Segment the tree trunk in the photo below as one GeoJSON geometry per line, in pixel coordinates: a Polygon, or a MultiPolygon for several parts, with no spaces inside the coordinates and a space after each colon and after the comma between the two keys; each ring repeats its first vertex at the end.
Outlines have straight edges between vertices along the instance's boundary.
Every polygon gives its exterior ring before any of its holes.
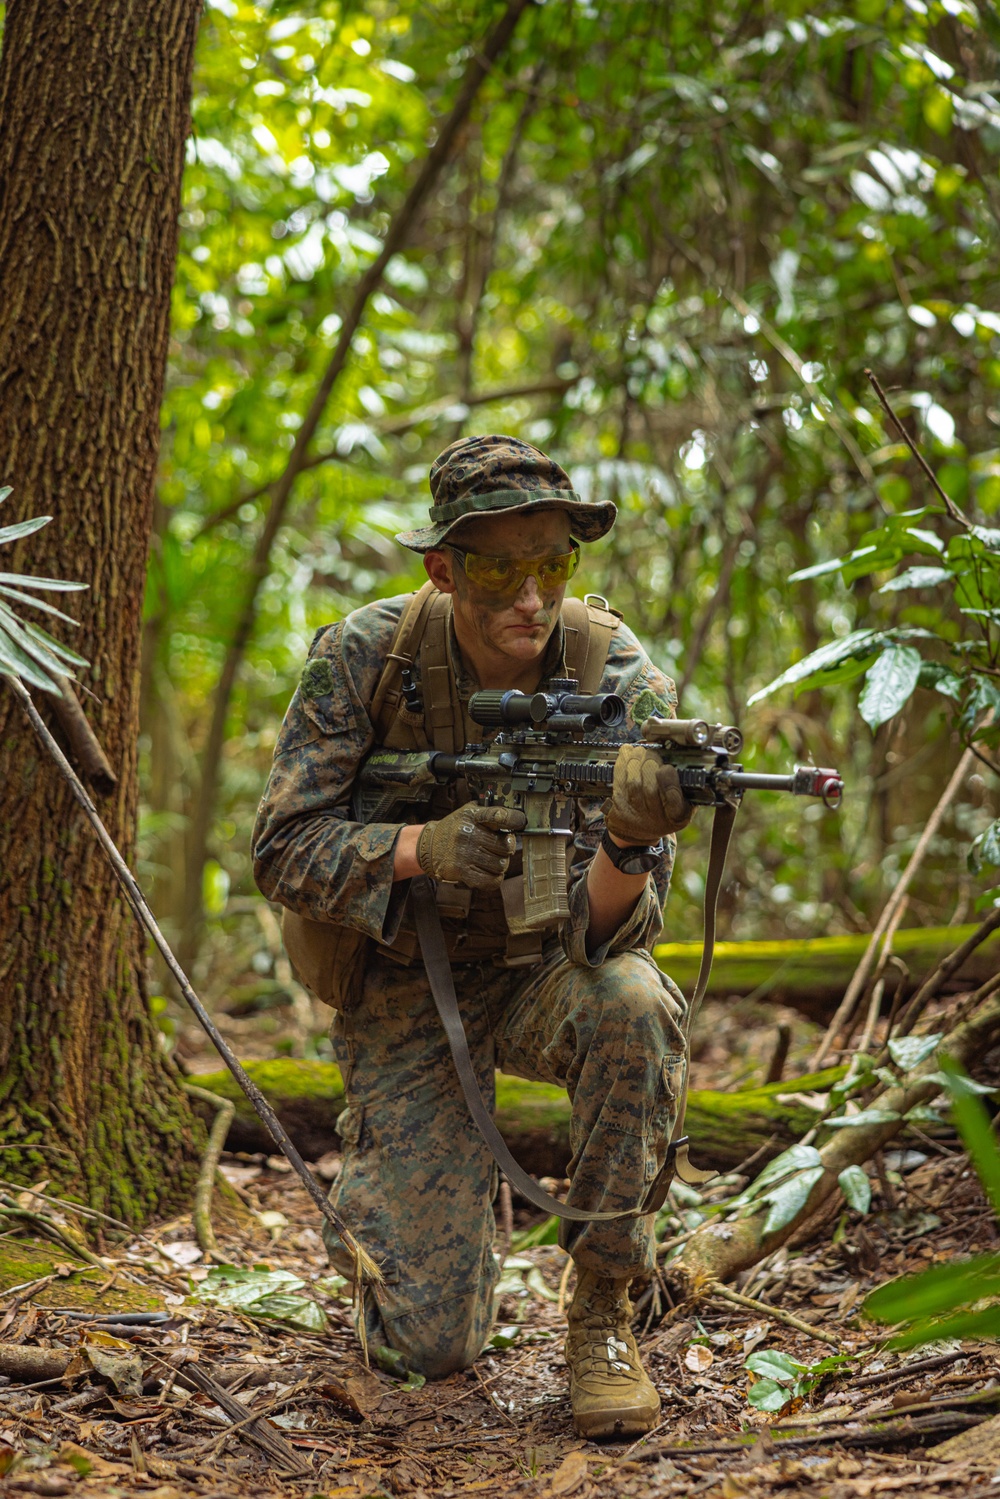
{"type": "MultiPolygon", "coordinates": [[[[72,6],[17,0],[8,7],[0,72],[0,478],[15,489],[2,519],[51,514],[53,525],[18,545],[12,559],[18,570],[86,581],[90,591],[69,597],[81,627],[71,642],[90,660],[84,710],[119,779],[101,812],[127,858],[134,850],[137,801],[136,747],[142,602],[158,443],[158,411],[164,374],[189,94],[201,0],[79,0],[72,6]]],[[[0,1133],[4,1176],[36,1177],[42,1170],[95,1206],[133,1222],[181,1200],[190,1190],[201,1131],[162,1053],[145,1003],[142,940],[88,824],[0,683],[0,999],[0,1133]]]]}

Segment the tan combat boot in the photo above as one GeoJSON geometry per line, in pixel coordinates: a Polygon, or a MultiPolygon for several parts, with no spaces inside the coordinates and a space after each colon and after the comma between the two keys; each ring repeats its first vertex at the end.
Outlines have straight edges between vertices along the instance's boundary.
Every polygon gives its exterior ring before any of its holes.
{"type": "Polygon", "coordinates": [[[601,1277],[591,1271],[579,1270],[577,1285],[568,1315],[565,1355],[570,1374],[570,1394],[575,1428],[580,1435],[590,1439],[635,1437],[644,1434],[655,1425],[660,1409],[660,1399],[642,1366],[630,1324],[633,1309],[627,1293],[629,1280],[601,1277]]]}

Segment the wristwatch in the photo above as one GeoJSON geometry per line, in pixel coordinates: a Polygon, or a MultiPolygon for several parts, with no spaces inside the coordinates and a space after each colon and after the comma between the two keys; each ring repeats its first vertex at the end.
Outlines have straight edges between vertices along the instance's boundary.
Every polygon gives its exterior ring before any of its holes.
{"type": "Polygon", "coordinates": [[[601,842],[601,847],[615,868],[627,875],[645,874],[654,869],[662,857],[664,850],[664,846],[662,838],[654,845],[625,846],[621,847],[614,843],[609,833],[605,829],[601,842]]]}

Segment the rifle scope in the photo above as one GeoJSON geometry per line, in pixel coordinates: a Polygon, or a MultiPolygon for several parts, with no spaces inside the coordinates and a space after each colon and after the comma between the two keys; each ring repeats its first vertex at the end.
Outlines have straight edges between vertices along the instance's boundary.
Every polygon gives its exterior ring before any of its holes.
{"type": "Polygon", "coordinates": [[[527,694],[516,691],[483,690],[474,694],[469,703],[469,713],[474,722],[486,727],[518,727],[586,730],[619,727],[625,720],[626,710],[624,702],[617,694],[608,693],[589,696],[572,693],[545,693],[527,694]]]}

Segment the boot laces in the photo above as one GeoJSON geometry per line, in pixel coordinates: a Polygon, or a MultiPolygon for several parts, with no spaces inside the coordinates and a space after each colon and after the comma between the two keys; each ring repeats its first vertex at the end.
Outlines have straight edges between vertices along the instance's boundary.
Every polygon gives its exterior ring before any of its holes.
{"type": "Polygon", "coordinates": [[[639,1373],[638,1359],[633,1357],[628,1329],[629,1304],[625,1294],[610,1283],[603,1287],[592,1289],[582,1316],[575,1320],[577,1334],[581,1342],[585,1344],[591,1371],[605,1375],[617,1374],[637,1378],[639,1373]]]}

